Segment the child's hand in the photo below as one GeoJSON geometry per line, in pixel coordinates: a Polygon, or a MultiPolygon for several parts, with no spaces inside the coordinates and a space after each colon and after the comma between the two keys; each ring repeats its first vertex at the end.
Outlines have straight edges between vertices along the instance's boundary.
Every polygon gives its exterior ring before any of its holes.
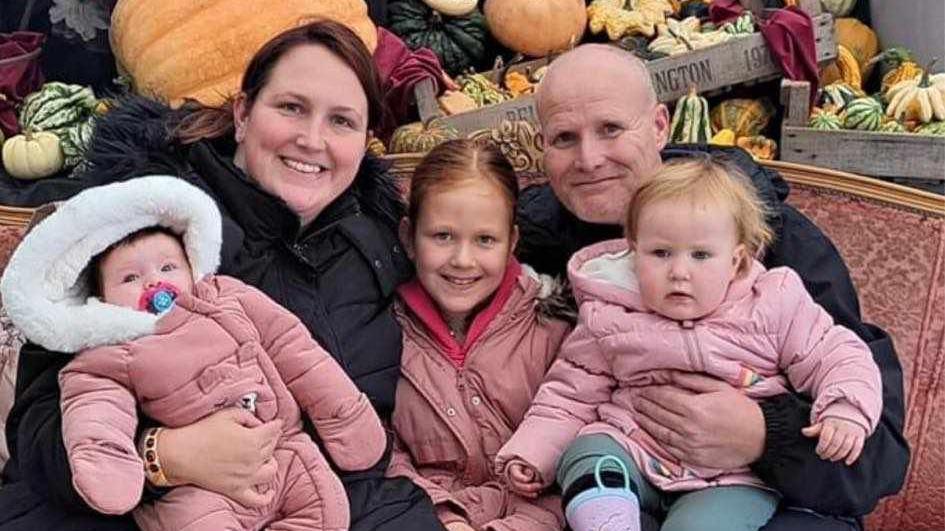
{"type": "Polygon", "coordinates": [[[447,531],[477,531],[473,527],[463,522],[457,522],[459,521],[450,523],[444,525],[447,531]]]}
{"type": "Polygon", "coordinates": [[[508,482],[513,492],[523,497],[530,498],[536,498],[542,487],[536,471],[526,463],[519,460],[510,462],[506,470],[508,482]]]}
{"type": "Polygon", "coordinates": [[[843,460],[847,466],[851,465],[859,458],[865,442],[866,432],[862,426],[851,421],[834,417],[827,417],[820,422],[803,429],[802,433],[808,437],[820,437],[816,450],[817,454],[823,459],[834,462],[843,460]]]}

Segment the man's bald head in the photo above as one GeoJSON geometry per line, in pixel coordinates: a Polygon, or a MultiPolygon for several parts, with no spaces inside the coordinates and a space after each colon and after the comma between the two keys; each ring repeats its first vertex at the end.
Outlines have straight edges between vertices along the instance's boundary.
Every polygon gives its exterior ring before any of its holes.
{"type": "Polygon", "coordinates": [[[643,98],[647,107],[656,103],[656,95],[649,74],[643,61],[631,53],[613,45],[591,43],[579,46],[557,57],[550,65],[536,92],[536,105],[539,121],[543,123],[542,111],[543,101],[547,104],[549,95],[566,93],[570,90],[579,90],[584,83],[593,79],[599,80],[603,77],[609,78],[616,85],[620,86],[620,93],[630,98],[643,98]]]}

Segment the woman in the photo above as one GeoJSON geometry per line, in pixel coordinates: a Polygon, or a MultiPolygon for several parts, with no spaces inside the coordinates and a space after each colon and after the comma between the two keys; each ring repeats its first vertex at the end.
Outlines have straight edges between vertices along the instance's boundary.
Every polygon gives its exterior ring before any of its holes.
{"type": "MultiPolygon", "coordinates": [[[[402,210],[397,190],[375,160],[364,156],[368,133],[381,122],[381,94],[371,57],[354,33],[335,22],[316,22],[281,34],[262,47],[247,67],[239,95],[222,108],[207,108],[194,104],[177,111],[143,99],[127,99],[102,119],[87,157],[88,167],[80,178],[90,186],[155,173],[177,174],[215,197],[225,217],[221,271],[255,286],[297,315],[369,398],[382,418],[390,418],[401,353],[401,332],[390,311],[394,289],[413,273],[394,235],[402,210]]],[[[0,529],[134,529],[129,520],[110,520],[90,512],[74,491],[62,442],[56,374],[68,358],[27,347],[21,354],[18,397],[7,423],[12,456],[3,479],[15,483],[0,490],[0,529]]],[[[264,505],[272,494],[253,489],[276,473],[271,454],[280,426],[261,423],[245,411],[228,408],[187,428],[163,431],[156,445],[168,486],[191,484],[224,494],[247,505],[264,505]]],[[[352,529],[441,529],[428,498],[408,480],[383,478],[387,457],[373,471],[342,477],[351,505],[352,529]]]]}

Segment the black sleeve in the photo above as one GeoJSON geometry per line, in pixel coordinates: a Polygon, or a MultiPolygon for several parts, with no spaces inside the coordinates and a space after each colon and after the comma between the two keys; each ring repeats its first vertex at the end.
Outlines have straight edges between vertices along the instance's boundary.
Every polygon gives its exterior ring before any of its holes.
{"type": "Polygon", "coordinates": [[[764,258],[767,267],[788,266],[798,272],[814,299],[830,313],[837,323],[851,329],[867,342],[881,373],[883,385],[883,413],[876,430],[867,440],[861,456],[853,466],[821,460],[815,453],[816,440],[805,437],[800,430],[810,423],[810,403],[805,398],[793,395],[780,395],[761,402],[767,430],[766,447],[761,459],[750,467],[766,483],[783,493],[785,505],[804,507],[828,514],[854,516],[868,514],[882,497],[896,493],[902,486],[909,460],[909,448],[903,436],[904,410],[902,370],[889,336],[879,328],[862,322],[856,292],[847,269],[834,245],[812,222],[791,206],[784,204],[779,239],[764,258]]]}
{"type": "MultiPolygon", "coordinates": [[[[35,344],[27,343],[21,349],[18,368],[15,400],[7,421],[6,432],[10,453],[10,460],[4,472],[4,482],[26,481],[35,493],[45,496],[53,504],[74,512],[98,514],[89,507],[74,489],[67,453],[63,441],[58,374],[70,359],[71,355],[48,351],[35,344]]],[[[142,497],[147,500],[161,495],[165,491],[153,490],[146,487],[142,497]]],[[[154,423],[151,419],[140,417],[139,430],[154,423]]]]}
{"type": "Polygon", "coordinates": [[[556,206],[557,202],[549,185],[541,185],[527,188],[521,192],[516,213],[516,223],[519,229],[519,238],[515,253],[519,261],[533,267],[537,272],[565,277],[566,265],[572,251],[567,244],[567,234],[562,234],[556,206]]]}

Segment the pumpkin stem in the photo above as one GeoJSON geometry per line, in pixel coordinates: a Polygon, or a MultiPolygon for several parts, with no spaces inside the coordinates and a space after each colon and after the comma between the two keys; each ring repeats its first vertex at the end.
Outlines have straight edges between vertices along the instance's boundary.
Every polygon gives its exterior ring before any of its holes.
{"type": "Polygon", "coordinates": [[[933,57],[933,59],[928,63],[918,86],[920,88],[925,88],[929,87],[929,80],[931,68],[937,63],[938,59],[937,57],[933,57]]]}

